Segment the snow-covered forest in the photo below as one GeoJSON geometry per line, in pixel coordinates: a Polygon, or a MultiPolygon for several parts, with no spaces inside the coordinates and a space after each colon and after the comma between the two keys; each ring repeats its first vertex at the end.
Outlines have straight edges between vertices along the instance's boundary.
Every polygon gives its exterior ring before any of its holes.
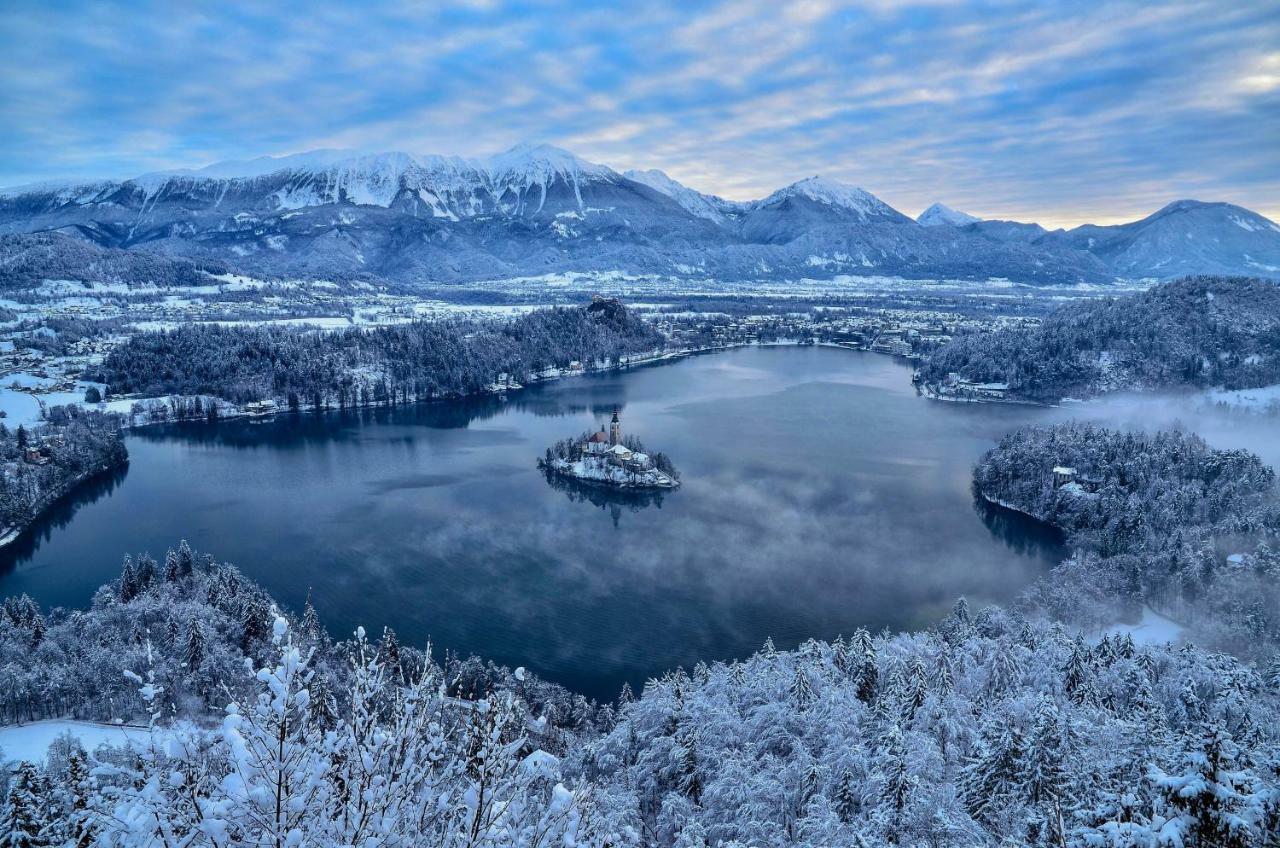
{"type": "Polygon", "coordinates": [[[449,320],[325,333],[269,326],[185,325],[171,331],[138,334],[109,354],[95,376],[115,393],[210,395],[234,402],[275,399],[283,406],[347,407],[385,404],[480,393],[504,374],[521,382],[550,367],[566,368],[575,361],[586,367],[662,347],[662,336],[616,301],[600,299],[583,308],[541,309],[508,321],[449,320]]]}
{"type": "Polygon", "coordinates": [[[928,357],[920,367],[920,379],[926,384],[941,385],[953,374],[976,383],[1005,383],[1013,396],[1052,402],[1067,396],[1081,397],[1119,389],[1198,387],[1252,388],[1280,382],[1280,288],[1272,282],[1242,278],[1192,277],[1160,285],[1136,296],[1082,300],[1057,308],[1038,327],[978,331],[958,336],[928,357]]]}
{"type": "Polygon", "coordinates": [[[145,743],[86,751],[68,738],[55,743],[44,763],[25,764],[10,777],[2,819],[9,846],[82,845],[817,846],[1263,846],[1280,839],[1280,661],[1256,667],[1193,646],[1138,645],[1127,635],[1089,639],[999,608],[971,611],[965,602],[927,632],[808,642],[791,652],[765,648],[742,662],[703,664],[649,681],[638,699],[626,688],[615,705],[596,706],[527,674],[399,646],[391,633],[332,642],[308,605],[299,618],[279,611],[267,595],[236,571],[182,545],[160,562],[127,560],[119,580],[99,592],[90,611],[43,613],[26,598],[6,602],[0,622],[6,717],[63,714],[132,720],[151,726],[145,743]]]}
{"type": "Polygon", "coordinates": [[[68,492],[78,483],[90,475],[119,465],[127,461],[127,451],[119,432],[119,416],[83,409],[77,406],[51,408],[46,423],[30,428],[20,425],[12,429],[0,422],[0,464],[4,465],[0,479],[0,536],[5,536],[23,528],[51,503],[68,492]]]}
{"type": "Polygon", "coordinates": [[[1049,427],[1020,429],[1005,436],[977,465],[974,484],[979,496],[1038,517],[1063,529],[1076,555],[1039,583],[1032,598],[1051,618],[1100,625],[1122,613],[1131,616],[1148,604],[1192,625],[1204,643],[1247,656],[1263,659],[1280,645],[1280,504],[1273,470],[1248,451],[1210,449],[1199,436],[1183,432],[1119,432],[1090,424],[1072,423],[1049,427]],[[1054,467],[1070,468],[1079,479],[1066,482],[1055,478],[1054,467]]]}

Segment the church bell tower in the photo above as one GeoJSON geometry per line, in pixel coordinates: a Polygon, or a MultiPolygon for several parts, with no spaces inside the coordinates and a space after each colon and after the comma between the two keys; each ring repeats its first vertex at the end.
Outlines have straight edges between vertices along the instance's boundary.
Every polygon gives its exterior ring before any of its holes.
{"type": "Polygon", "coordinates": [[[610,424],[609,436],[611,445],[618,445],[622,443],[621,428],[617,407],[616,406],[610,424]]]}

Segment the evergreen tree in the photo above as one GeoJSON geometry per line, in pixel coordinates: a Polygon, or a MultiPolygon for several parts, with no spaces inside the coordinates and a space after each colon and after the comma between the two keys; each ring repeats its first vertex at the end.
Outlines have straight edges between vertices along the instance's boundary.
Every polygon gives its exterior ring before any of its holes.
{"type": "Polygon", "coordinates": [[[851,823],[861,810],[861,801],[856,788],[854,774],[848,769],[844,769],[836,787],[834,800],[837,813],[843,823],[847,824],[851,823]]]}
{"type": "Polygon", "coordinates": [[[94,780],[89,773],[81,751],[73,751],[68,760],[68,767],[65,784],[68,801],[63,812],[65,819],[64,836],[58,841],[69,848],[88,848],[94,841],[97,830],[92,809],[90,805],[94,792],[94,780]]]}
{"type": "Polygon", "coordinates": [[[800,711],[807,710],[816,697],[808,676],[798,662],[789,690],[790,702],[800,711]]]}
{"type": "Polygon", "coordinates": [[[1024,757],[1024,739],[1016,724],[1002,717],[992,715],[983,726],[978,752],[965,769],[962,778],[962,792],[965,806],[975,819],[991,827],[997,826],[999,814],[1011,800],[1020,796],[1023,782],[1021,769],[1024,757]]]}
{"type": "Polygon", "coordinates": [[[677,776],[677,783],[682,792],[696,805],[701,803],[704,785],[698,751],[698,738],[696,733],[682,733],[677,746],[679,761],[677,776]]]}
{"type": "Polygon", "coordinates": [[[864,629],[859,629],[854,635],[851,645],[856,677],[858,698],[865,703],[870,703],[876,699],[879,680],[879,674],[876,649],[869,633],[864,629]]]}
{"type": "Polygon", "coordinates": [[[1090,681],[1092,677],[1088,649],[1082,638],[1078,635],[1072,646],[1072,651],[1063,669],[1064,678],[1063,683],[1064,691],[1073,702],[1079,704],[1089,701],[1092,696],[1090,681]]]}
{"type": "Polygon", "coordinates": [[[19,765],[10,787],[3,817],[0,821],[0,848],[42,848],[46,845],[44,833],[48,823],[44,798],[40,796],[41,777],[35,766],[27,761],[19,765]]]}
{"type": "Polygon", "coordinates": [[[1038,703],[1032,719],[1032,728],[1026,740],[1026,748],[1021,770],[1026,800],[1033,805],[1050,804],[1056,809],[1066,799],[1068,788],[1068,774],[1066,764],[1066,734],[1061,717],[1053,701],[1043,695],[1038,703]]]}
{"type": "Polygon", "coordinates": [[[991,659],[986,687],[986,692],[992,696],[999,696],[1016,684],[1020,678],[1022,673],[1021,662],[1014,646],[1006,639],[1000,639],[996,644],[996,649],[991,659]]]}
{"type": "Polygon", "coordinates": [[[180,543],[177,553],[178,557],[179,572],[181,577],[188,578],[193,574],[194,570],[195,555],[184,538],[180,543]]]}
{"type": "Polygon", "coordinates": [[[188,625],[186,638],[182,650],[182,661],[189,674],[197,674],[202,665],[206,654],[206,639],[203,626],[199,619],[193,617],[188,625]]]}
{"type": "Polygon", "coordinates": [[[913,782],[908,769],[906,745],[899,727],[891,723],[881,751],[883,774],[880,805],[877,816],[891,842],[896,842],[902,826],[904,812],[907,807],[913,786],[913,782]]]}
{"type": "Polygon", "coordinates": [[[1191,848],[1243,848],[1274,844],[1280,837],[1280,792],[1263,784],[1240,760],[1239,750],[1229,734],[1215,725],[1204,729],[1198,748],[1183,755],[1183,770],[1171,775],[1153,766],[1149,775],[1171,811],[1171,816],[1161,829],[1167,844],[1176,844],[1191,848]]]}
{"type": "Polygon", "coordinates": [[[395,675],[399,675],[401,670],[401,652],[395,632],[387,626],[384,631],[379,647],[378,656],[378,661],[395,675]]]}
{"type": "Polygon", "coordinates": [[[137,574],[131,557],[125,556],[122,571],[118,586],[118,598],[123,603],[128,603],[138,596],[140,589],[137,574]]]}
{"type": "Polygon", "coordinates": [[[180,567],[177,554],[174,550],[170,549],[166,554],[164,572],[164,580],[168,583],[174,583],[178,581],[180,577],[180,567]]]}

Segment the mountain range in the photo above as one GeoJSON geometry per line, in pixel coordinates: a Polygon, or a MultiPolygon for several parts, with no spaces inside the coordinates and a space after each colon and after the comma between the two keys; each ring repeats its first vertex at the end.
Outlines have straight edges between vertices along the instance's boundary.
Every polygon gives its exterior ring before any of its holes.
{"type": "Polygon", "coordinates": [[[1048,231],[1034,223],[982,220],[936,203],[914,221],[863,189],[820,177],[806,178],[753,202],[732,201],[697,191],[656,170],[619,172],[548,145],[524,145],[485,159],[389,153],[361,154],[332,150],[217,164],[203,169],[154,173],[132,179],[40,184],[0,190],[0,262],[37,233],[42,257],[81,244],[74,255],[95,256],[86,243],[111,252],[122,250],[260,274],[326,277],[369,275],[410,284],[441,284],[571,271],[708,277],[728,280],[826,278],[841,275],[892,275],[910,278],[1003,279],[1041,285],[1091,283],[1203,273],[1280,277],[1280,225],[1233,204],[1181,200],[1131,224],[1048,231]]]}

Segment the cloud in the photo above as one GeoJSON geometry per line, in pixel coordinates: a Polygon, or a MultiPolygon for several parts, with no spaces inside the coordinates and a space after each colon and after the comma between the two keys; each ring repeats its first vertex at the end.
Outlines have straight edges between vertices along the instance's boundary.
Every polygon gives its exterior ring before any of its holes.
{"type": "Polygon", "coordinates": [[[1071,2],[800,2],[629,2],[602,8],[562,2],[377,3],[359,7],[322,0],[301,11],[284,6],[232,2],[198,11],[156,2],[47,4],[15,0],[0,12],[0,185],[63,177],[127,176],[160,168],[333,146],[483,155],[527,139],[551,141],[617,167],[658,167],[704,191],[744,199],[817,172],[858,183],[909,213],[938,200],[981,215],[1037,219],[1052,225],[1135,217],[1183,194],[1238,202],[1277,218],[1280,193],[1280,7],[1264,0],[1222,6],[1206,0],[1071,2]]]}

